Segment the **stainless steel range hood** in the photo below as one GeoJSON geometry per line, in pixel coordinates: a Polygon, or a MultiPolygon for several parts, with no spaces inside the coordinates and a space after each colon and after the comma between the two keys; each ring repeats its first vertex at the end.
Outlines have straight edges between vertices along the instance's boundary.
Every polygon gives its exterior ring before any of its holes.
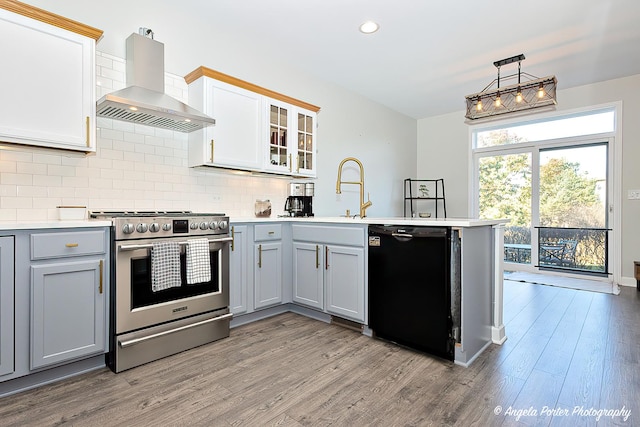
{"type": "Polygon", "coordinates": [[[191,107],[164,93],[164,45],[152,39],[153,31],[141,27],[140,34],[133,33],[126,39],[126,81],[127,87],[113,92],[102,97],[97,103],[97,115],[103,117],[188,133],[215,124],[215,120],[191,107]]]}

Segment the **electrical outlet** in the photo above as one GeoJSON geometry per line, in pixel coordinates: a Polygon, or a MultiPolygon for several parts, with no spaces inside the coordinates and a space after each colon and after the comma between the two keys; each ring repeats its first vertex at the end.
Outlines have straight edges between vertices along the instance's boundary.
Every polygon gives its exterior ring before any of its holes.
{"type": "Polygon", "coordinates": [[[218,195],[212,195],[211,197],[212,201],[220,201],[222,200],[222,196],[218,195]]]}
{"type": "Polygon", "coordinates": [[[628,199],[631,200],[635,200],[640,199],[640,190],[628,190],[628,199]]]}

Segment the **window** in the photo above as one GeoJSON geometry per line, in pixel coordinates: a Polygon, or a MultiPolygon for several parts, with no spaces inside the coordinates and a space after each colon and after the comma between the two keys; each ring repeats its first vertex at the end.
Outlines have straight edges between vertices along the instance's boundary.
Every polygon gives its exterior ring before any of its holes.
{"type": "Polygon", "coordinates": [[[608,267],[608,227],[610,227],[607,208],[610,204],[611,184],[611,154],[615,129],[615,107],[504,126],[495,126],[474,130],[472,135],[475,199],[473,203],[475,216],[488,219],[508,218],[512,221],[505,227],[505,261],[517,270],[552,269],[606,275],[608,267]]]}

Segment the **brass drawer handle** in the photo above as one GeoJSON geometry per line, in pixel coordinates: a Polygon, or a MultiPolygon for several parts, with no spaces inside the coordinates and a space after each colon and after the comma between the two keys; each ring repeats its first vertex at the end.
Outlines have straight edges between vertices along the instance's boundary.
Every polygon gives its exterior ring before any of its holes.
{"type": "Polygon", "coordinates": [[[261,268],[262,266],[262,245],[260,244],[258,248],[259,254],[258,267],[261,268]]]}
{"type": "Polygon", "coordinates": [[[86,118],[86,145],[89,149],[91,147],[90,128],[90,118],[88,115],[86,118]]]}
{"type": "Polygon", "coordinates": [[[66,243],[65,246],[69,248],[77,247],[80,245],[77,243],[66,243]]]}
{"type": "Polygon", "coordinates": [[[231,251],[234,251],[235,249],[235,228],[233,225],[231,228],[231,238],[232,236],[231,245],[231,251]]]}
{"type": "Polygon", "coordinates": [[[103,292],[103,271],[104,261],[102,260],[100,260],[99,265],[99,272],[100,276],[99,281],[99,293],[102,294],[103,292]]]}

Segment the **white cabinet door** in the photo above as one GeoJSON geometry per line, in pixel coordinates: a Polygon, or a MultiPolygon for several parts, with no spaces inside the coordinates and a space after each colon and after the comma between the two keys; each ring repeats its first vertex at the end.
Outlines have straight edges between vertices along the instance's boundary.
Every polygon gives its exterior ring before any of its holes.
{"type": "Polygon", "coordinates": [[[230,311],[235,315],[247,312],[249,268],[248,260],[249,248],[247,245],[247,226],[231,226],[231,231],[233,239],[231,244],[230,261],[230,311]]]}
{"type": "Polygon", "coordinates": [[[105,352],[105,310],[104,277],[103,259],[93,259],[80,261],[56,262],[31,266],[31,370],[92,354],[105,352]]]}
{"type": "Polygon", "coordinates": [[[312,111],[299,108],[295,108],[293,112],[295,135],[293,169],[293,175],[299,176],[316,177],[316,126],[317,114],[312,111]]]}
{"type": "Polygon", "coordinates": [[[0,68],[0,91],[2,98],[0,105],[0,141],[84,151],[95,151],[95,40],[91,38],[11,12],[0,9],[0,55],[2,61],[0,68]]]}
{"type": "Polygon", "coordinates": [[[303,304],[317,309],[324,310],[324,245],[309,243],[293,242],[293,301],[297,303],[303,304]]]}
{"type": "Polygon", "coordinates": [[[264,167],[268,171],[287,175],[315,177],[316,173],[316,113],[275,99],[265,98],[266,135],[265,146],[267,155],[264,167]]]}
{"type": "Polygon", "coordinates": [[[364,291],[364,249],[359,247],[346,247],[333,245],[328,247],[325,274],[326,298],[326,310],[330,313],[364,323],[365,304],[364,291]]]}
{"type": "Polygon", "coordinates": [[[195,108],[199,108],[216,120],[216,125],[189,134],[189,150],[190,166],[206,165],[253,170],[260,170],[262,166],[262,99],[260,95],[242,88],[206,77],[202,77],[189,85],[189,96],[190,104],[195,108]]]}
{"type": "Polygon", "coordinates": [[[293,123],[293,114],[291,105],[278,100],[265,98],[265,125],[263,143],[263,153],[265,153],[264,163],[264,169],[271,172],[288,175],[292,174],[294,170],[294,151],[292,146],[296,138],[292,135],[293,123]]]}
{"type": "Polygon", "coordinates": [[[269,243],[261,243],[255,244],[255,251],[254,258],[256,263],[254,270],[254,308],[258,309],[282,303],[282,242],[271,242],[269,243]]]}
{"type": "Polygon", "coordinates": [[[14,236],[8,236],[6,237],[0,237],[0,336],[0,376],[7,375],[13,373],[15,368],[14,359],[14,253],[14,236]]]}

